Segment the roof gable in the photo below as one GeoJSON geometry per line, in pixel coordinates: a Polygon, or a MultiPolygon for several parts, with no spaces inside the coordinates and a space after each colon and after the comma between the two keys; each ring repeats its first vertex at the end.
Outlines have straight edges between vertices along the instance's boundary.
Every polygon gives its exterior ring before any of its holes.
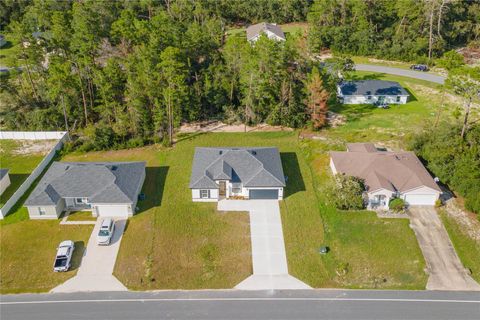
{"type": "Polygon", "coordinates": [[[343,96],[356,95],[378,95],[409,96],[409,94],[399,83],[394,81],[374,80],[362,80],[358,81],[347,81],[341,82],[338,86],[343,96]]]}
{"type": "Polygon", "coordinates": [[[413,152],[388,152],[382,151],[372,152],[364,150],[362,151],[334,152],[330,152],[331,158],[335,166],[336,170],[340,173],[358,177],[364,179],[369,192],[382,188],[387,190],[403,192],[419,187],[426,186],[441,193],[441,190],[420,161],[413,152]]]}
{"type": "Polygon", "coordinates": [[[239,179],[245,187],[261,186],[272,186],[280,187],[285,186],[285,181],[279,153],[277,148],[196,148],[192,168],[192,173],[190,181],[190,188],[219,188],[214,180],[228,180],[239,179]]]}
{"type": "Polygon", "coordinates": [[[131,203],[135,201],[137,196],[136,192],[139,188],[145,172],[145,162],[105,162],[101,163],[89,162],[78,162],[74,163],[62,162],[54,162],[42,178],[25,203],[25,205],[56,205],[61,198],[74,197],[84,197],[89,198],[91,203],[131,203]]]}

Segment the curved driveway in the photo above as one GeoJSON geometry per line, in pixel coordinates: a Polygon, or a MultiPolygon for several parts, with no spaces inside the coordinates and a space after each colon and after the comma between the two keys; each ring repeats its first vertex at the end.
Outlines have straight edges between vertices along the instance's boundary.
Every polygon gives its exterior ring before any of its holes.
{"type": "Polygon", "coordinates": [[[362,64],[356,64],[355,66],[356,70],[361,71],[366,71],[382,73],[408,77],[415,78],[421,80],[437,83],[443,85],[445,81],[445,77],[443,76],[433,74],[426,72],[415,71],[402,69],[398,68],[381,66],[376,65],[362,64]]]}

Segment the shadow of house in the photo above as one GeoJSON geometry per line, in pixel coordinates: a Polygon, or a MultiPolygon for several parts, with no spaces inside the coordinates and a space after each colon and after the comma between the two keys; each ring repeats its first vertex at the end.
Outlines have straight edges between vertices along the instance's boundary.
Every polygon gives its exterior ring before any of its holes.
{"type": "Polygon", "coordinates": [[[154,207],[160,206],[162,202],[166,178],[170,167],[164,166],[160,167],[146,167],[146,176],[142,191],[145,195],[145,199],[138,201],[137,205],[139,209],[136,214],[139,214],[150,209],[154,207]]]}
{"type": "Polygon", "coordinates": [[[405,87],[403,88],[407,91],[409,95],[408,100],[407,102],[418,101],[416,97],[413,93],[412,91],[405,87]]]}
{"type": "Polygon", "coordinates": [[[284,199],[296,193],[301,191],[305,191],[305,186],[302,174],[299,165],[298,161],[297,154],[293,152],[282,152],[280,154],[285,177],[286,181],[286,186],[284,189],[284,199]]]}

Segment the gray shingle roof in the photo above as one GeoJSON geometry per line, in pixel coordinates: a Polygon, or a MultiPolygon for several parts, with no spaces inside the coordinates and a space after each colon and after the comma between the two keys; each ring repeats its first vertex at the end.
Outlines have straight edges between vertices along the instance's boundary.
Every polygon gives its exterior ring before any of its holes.
{"type": "Polygon", "coordinates": [[[285,35],[281,28],[277,25],[264,22],[249,26],[246,30],[247,34],[247,40],[251,40],[257,36],[261,33],[267,31],[267,30],[273,33],[279,37],[285,40],[285,35]]]}
{"type": "Polygon", "coordinates": [[[0,169],[0,180],[3,179],[4,176],[6,176],[9,170],[10,169],[0,169]]]}
{"type": "Polygon", "coordinates": [[[145,162],[54,162],[42,178],[25,203],[26,206],[49,205],[56,205],[61,198],[70,197],[85,197],[89,198],[91,203],[131,203],[135,201],[137,196],[136,192],[138,188],[145,170],[145,162]]]}
{"type": "Polygon", "coordinates": [[[343,95],[380,95],[409,96],[408,92],[397,82],[392,81],[374,80],[362,80],[360,81],[345,81],[339,84],[340,89],[343,95]]]}
{"type": "Polygon", "coordinates": [[[202,188],[215,189],[219,187],[214,180],[228,180],[239,179],[245,187],[285,187],[285,180],[279,152],[277,148],[273,147],[257,148],[203,148],[197,147],[195,151],[190,182],[190,188],[195,189],[202,188]]]}

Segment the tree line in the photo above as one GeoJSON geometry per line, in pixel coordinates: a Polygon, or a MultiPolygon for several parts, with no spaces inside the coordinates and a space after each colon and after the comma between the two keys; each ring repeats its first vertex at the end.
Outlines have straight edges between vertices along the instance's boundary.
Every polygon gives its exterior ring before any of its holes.
{"type": "Polygon", "coordinates": [[[479,1],[435,0],[409,0],[387,1],[361,0],[315,0],[308,13],[309,31],[309,44],[313,52],[318,52],[326,48],[341,53],[355,55],[375,56],[387,59],[394,59],[408,61],[431,62],[433,58],[439,57],[445,52],[470,43],[478,45],[480,40],[480,5],[479,1]]]}
{"type": "MultiPolygon", "coordinates": [[[[308,83],[313,64],[302,57],[297,42],[303,40],[293,35],[284,43],[278,43],[264,36],[254,45],[248,43],[244,34],[225,37],[225,22],[232,20],[255,19],[241,11],[239,16],[229,17],[228,9],[222,16],[216,13],[230,2],[194,1],[106,1],[69,1],[34,1],[25,8],[21,18],[12,20],[7,27],[9,37],[19,44],[14,47],[14,63],[22,69],[12,70],[2,81],[1,88],[7,110],[3,112],[3,126],[10,128],[37,130],[52,130],[62,128],[82,133],[79,141],[87,149],[100,149],[115,146],[135,146],[154,141],[163,141],[171,145],[174,131],[181,122],[223,117],[228,121],[240,121],[250,125],[262,122],[292,127],[303,127],[309,119],[308,101],[308,83]]],[[[297,3],[301,13],[305,8],[294,1],[274,1],[277,5],[297,3]]],[[[231,11],[240,6],[248,2],[232,2],[231,11]]],[[[255,5],[263,8],[271,2],[255,5]]],[[[297,16],[284,16],[285,21],[297,16]]],[[[317,79],[317,87],[323,84],[317,79]]]]}

